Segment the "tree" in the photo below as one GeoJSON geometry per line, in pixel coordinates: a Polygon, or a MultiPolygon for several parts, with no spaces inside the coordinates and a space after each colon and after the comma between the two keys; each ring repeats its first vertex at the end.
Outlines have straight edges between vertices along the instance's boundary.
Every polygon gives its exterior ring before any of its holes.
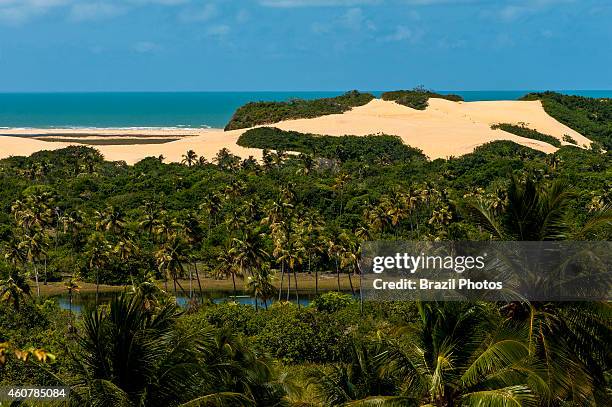
{"type": "Polygon", "coordinates": [[[19,248],[24,251],[27,260],[32,264],[35,280],[37,292],[37,297],[40,297],[40,288],[39,279],[38,264],[42,257],[46,256],[46,250],[45,252],[46,242],[44,235],[40,232],[35,232],[33,235],[24,235],[24,240],[19,244],[19,248]]]}
{"type": "Polygon", "coordinates": [[[268,301],[275,297],[276,289],[271,282],[273,276],[270,271],[269,267],[262,267],[262,268],[254,272],[253,275],[249,276],[246,288],[249,294],[255,297],[255,304],[256,312],[258,309],[258,300],[260,299],[263,301],[265,309],[268,310],[268,301]]]}
{"type": "Polygon", "coordinates": [[[26,297],[31,297],[31,292],[30,287],[22,276],[16,272],[13,272],[9,277],[0,281],[0,302],[11,303],[15,311],[19,312],[21,303],[24,302],[26,297]]]}
{"type": "MultiPolygon", "coordinates": [[[[253,276],[256,272],[261,270],[265,261],[267,260],[268,255],[263,245],[263,235],[256,230],[250,229],[246,230],[242,239],[234,238],[232,242],[232,246],[228,253],[233,258],[233,262],[238,268],[241,275],[247,274],[253,276]]],[[[234,274],[232,276],[235,285],[234,274]]]]}
{"type": "Polygon", "coordinates": [[[178,328],[177,323],[180,312],[176,305],[168,303],[155,310],[145,309],[141,298],[136,295],[129,297],[125,294],[112,300],[108,309],[99,308],[86,313],[75,351],[69,354],[74,363],[73,376],[70,380],[71,397],[78,405],[123,406],[177,406],[191,401],[193,405],[221,406],[225,405],[248,406],[255,404],[251,397],[231,390],[244,388],[249,373],[255,375],[255,371],[241,372],[234,368],[236,364],[227,353],[219,349],[214,332],[202,330],[185,331],[178,328]],[[230,376],[237,382],[233,386],[229,380],[230,376]]]}
{"type": "Polygon", "coordinates": [[[237,291],[236,288],[236,277],[243,278],[243,275],[237,264],[236,252],[231,252],[231,248],[226,250],[225,250],[218,256],[216,266],[217,264],[216,275],[228,278],[231,276],[233,285],[233,297],[236,298],[237,291]]]}
{"type": "Polygon", "coordinates": [[[548,184],[538,184],[530,178],[523,181],[513,175],[507,193],[507,206],[504,211],[498,214],[483,201],[470,202],[467,209],[473,220],[490,233],[493,238],[504,240],[534,241],[551,240],[565,240],[571,238],[583,238],[590,232],[602,226],[612,224],[612,212],[611,208],[605,208],[592,214],[584,226],[577,231],[573,232],[568,216],[575,193],[566,181],[558,180],[548,184]]]}
{"type": "Polygon", "coordinates": [[[418,303],[420,317],[416,329],[405,330],[383,341],[383,349],[379,356],[381,374],[397,383],[402,395],[416,399],[418,405],[448,406],[457,405],[519,406],[538,405],[535,393],[545,396],[548,391],[546,384],[537,373],[529,357],[529,349],[524,331],[504,323],[496,312],[484,305],[473,303],[418,303]]]}
{"type": "Polygon", "coordinates": [[[185,243],[181,237],[173,234],[159,249],[155,254],[155,256],[159,270],[164,276],[167,292],[167,281],[169,277],[173,279],[174,290],[175,296],[177,293],[177,284],[181,288],[182,292],[186,295],[185,291],[178,281],[179,277],[184,276],[184,270],[183,263],[187,261],[186,250],[185,243]]]}
{"type": "Polygon", "coordinates": [[[181,163],[186,165],[190,167],[198,162],[198,155],[192,150],[188,150],[186,154],[182,155],[182,159],[181,163]]]}
{"type": "Polygon", "coordinates": [[[345,187],[351,180],[351,176],[346,173],[341,173],[335,178],[333,186],[334,190],[338,191],[340,204],[339,209],[339,215],[342,215],[343,207],[343,196],[345,187]]]}
{"type": "Polygon", "coordinates": [[[112,247],[103,234],[99,232],[94,232],[89,238],[87,243],[86,252],[89,267],[95,270],[96,280],[96,307],[99,303],[99,280],[100,270],[104,268],[108,263],[112,251],[112,247]]]}

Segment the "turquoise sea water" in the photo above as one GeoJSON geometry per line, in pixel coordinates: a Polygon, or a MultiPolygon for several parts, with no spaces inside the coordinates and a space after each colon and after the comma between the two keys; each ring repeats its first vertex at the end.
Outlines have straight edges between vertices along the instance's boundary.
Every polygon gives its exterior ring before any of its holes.
{"type": "MultiPolygon", "coordinates": [[[[12,93],[0,94],[0,128],[24,127],[39,128],[51,128],[55,127],[68,128],[91,127],[119,128],[142,127],[166,127],[221,128],[227,123],[233,113],[239,106],[252,101],[282,101],[294,98],[310,99],[335,96],[344,92],[209,92],[171,93],[151,92],[149,93],[12,93]]],[[[443,93],[455,93],[461,95],[467,101],[490,100],[515,100],[530,90],[522,91],[439,91],[443,93]]],[[[612,97],[612,90],[590,90],[588,91],[561,91],[562,93],[575,94],[592,97],[612,97]]],[[[372,92],[378,96],[382,92],[372,92]]]]}

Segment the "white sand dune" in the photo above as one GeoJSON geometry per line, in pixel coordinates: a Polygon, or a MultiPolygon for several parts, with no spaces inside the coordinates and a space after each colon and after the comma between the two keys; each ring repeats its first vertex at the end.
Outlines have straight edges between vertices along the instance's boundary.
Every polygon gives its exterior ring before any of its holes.
{"type": "MultiPolygon", "coordinates": [[[[509,140],[548,153],[556,151],[555,147],[547,143],[521,137],[499,130],[492,130],[491,125],[499,123],[524,124],[528,127],[550,135],[562,141],[564,135],[569,135],[581,146],[590,146],[590,140],[554,119],[546,113],[539,101],[454,102],[432,98],[426,111],[417,110],[379,99],[341,114],[324,116],[312,119],[287,120],[270,126],[306,133],[338,136],[350,134],[359,136],[381,133],[398,136],[408,145],[419,148],[432,159],[463,155],[471,152],[478,146],[496,140],[509,140]]],[[[146,157],[164,155],[168,161],[178,162],[189,148],[209,159],[213,158],[220,149],[224,147],[243,158],[250,155],[261,158],[261,150],[241,147],[236,144],[237,139],[246,129],[225,132],[214,129],[168,129],[110,130],[88,129],[79,130],[57,129],[11,129],[1,131],[5,134],[104,134],[176,136],[192,136],[164,144],[106,145],[96,146],[107,159],[116,161],[122,160],[132,164],[146,157]]],[[[50,150],[66,147],[68,143],[43,141],[16,137],[2,136],[0,140],[0,158],[18,155],[29,155],[37,151],[50,150]]]]}

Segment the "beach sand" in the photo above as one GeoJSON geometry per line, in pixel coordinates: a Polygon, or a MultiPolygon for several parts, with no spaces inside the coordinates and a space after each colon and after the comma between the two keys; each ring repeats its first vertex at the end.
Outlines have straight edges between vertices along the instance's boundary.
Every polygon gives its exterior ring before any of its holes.
{"type": "MultiPolygon", "coordinates": [[[[386,134],[399,136],[406,144],[420,149],[432,159],[463,155],[471,152],[480,145],[497,140],[509,140],[548,153],[556,151],[555,147],[545,142],[524,138],[499,130],[492,130],[491,125],[500,123],[523,124],[562,141],[564,135],[569,135],[581,146],[590,146],[590,140],[554,119],[545,112],[540,101],[510,101],[456,102],[432,98],[426,111],[416,110],[388,101],[377,99],[342,114],[331,115],[310,119],[289,120],[267,126],[308,133],[337,136],[350,135],[386,134]]],[[[0,136],[0,158],[21,155],[29,155],[40,150],[52,150],[67,147],[69,143],[44,141],[22,137],[28,134],[63,137],[78,135],[84,138],[106,135],[136,137],[141,136],[161,138],[165,137],[182,139],[161,144],[115,145],[95,145],[107,159],[133,164],[146,157],[163,155],[167,162],[180,162],[184,153],[190,149],[210,160],[224,147],[232,153],[244,158],[251,156],[261,159],[261,150],[241,147],[235,143],[245,129],[224,132],[219,129],[7,129],[2,134],[23,135],[19,137],[0,136]]]]}

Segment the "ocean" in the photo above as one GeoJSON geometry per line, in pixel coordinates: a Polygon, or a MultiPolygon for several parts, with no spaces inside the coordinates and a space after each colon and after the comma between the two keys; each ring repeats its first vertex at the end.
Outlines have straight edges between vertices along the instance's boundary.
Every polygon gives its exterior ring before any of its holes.
{"type": "MultiPolygon", "coordinates": [[[[183,92],[179,93],[161,92],[128,92],[124,93],[0,93],[0,128],[160,128],[223,128],[233,113],[239,106],[252,101],[286,101],[294,98],[309,99],[338,96],[344,92],[183,92]]],[[[461,95],[466,101],[501,100],[514,100],[531,91],[440,91],[440,93],[453,93],[461,95]]],[[[590,90],[586,91],[559,91],[563,93],[594,97],[612,97],[612,90],[590,90]]],[[[381,92],[375,90],[374,95],[379,96],[381,92]]]]}

